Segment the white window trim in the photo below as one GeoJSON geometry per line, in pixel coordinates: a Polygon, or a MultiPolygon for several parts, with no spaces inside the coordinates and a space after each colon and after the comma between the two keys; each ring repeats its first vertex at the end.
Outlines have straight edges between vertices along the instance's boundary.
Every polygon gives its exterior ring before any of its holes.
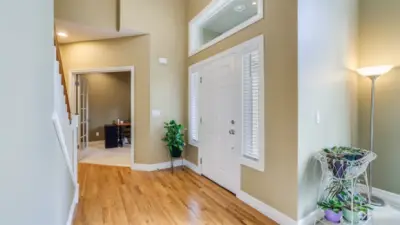
{"type": "Polygon", "coordinates": [[[205,44],[200,45],[200,33],[201,25],[210,19],[217,13],[219,12],[229,5],[229,4],[235,0],[214,0],[206,6],[197,16],[190,21],[189,26],[189,56],[194,55],[203,50],[223,40],[245,28],[255,23],[260,20],[264,17],[264,0],[257,0],[258,14],[250,18],[246,21],[227,31],[221,35],[205,44]]]}
{"type": "MultiPolygon", "coordinates": [[[[264,43],[263,39],[260,40],[254,40],[254,42],[250,43],[248,48],[245,53],[246,54],[258,49],[260,60],[259,65],[260,69],[259,94],[259,137],[259,147],[260,151],[258,160],[251,159],[245,156],[244,155],[244,138],[242,135],[242,147],[240,161],[241,164],[257,170],[263,172],[264,172],[265,168],[265,100],[264,102],[265,96],[265,80],[264,57],[264,43]]],[[[244,120],[244,106],[242,105],[242,121],[244,120]]],[[[242,126],[242,130],[244,130],[244,123],[242,122],[242,126]]],[[[244,93],[243,86],[243,81],[242,84],[242,93],[244,93]]],[[[244,101],[242,100],[242,104],[244,104],[244,101]]],[[[242,68],[242,74],[243,72],[243,66],[242,68]]],[[[242,99],[244,98],[243,94],[242,99]]],[[[244,135],[244,132],[241,133],[244,135]]]]}
{"type": "MultiPolygon", "coordinates": [[[[200,82],[200,75],[198,71],[192,71],[190,68],[189,71],[189,80],[188,78],[189,84],[188,83],[189,91],[189,95],[188,110],[189,114],[188,118],[189,122],[188,137],[189,144],[193,146],[198,147],[199,142],[200,122],[201,121],[197,121],[197,132],[198,140],[196,140],[192,139],[192,128],[194,125],[192,119],[192,106],[191,108],[192,102],[192,96],[193,94],[192,89],[192,85],[193,79],[196,79],[196,82],[200,82]],[[193,76],[196,75],[197,75],[197,79],[193,76]]],[[[197,105],[198,105],[197,110],[197,114],[199,117],[200,112],[199,107],[199,103],[200,89],[199,91],[200,86],[198,86],[197,93],[197,105]]]]}

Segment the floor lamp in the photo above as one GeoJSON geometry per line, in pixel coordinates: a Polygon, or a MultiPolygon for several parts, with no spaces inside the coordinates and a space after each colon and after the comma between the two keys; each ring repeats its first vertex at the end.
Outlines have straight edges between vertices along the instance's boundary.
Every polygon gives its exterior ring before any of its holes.
{"type": "MultiPolygon", "coordinates": [[[[372,82],[371,89],[371,98],[370,119],[370,151],[374,152],[374,119],[375,97],[375,83],[378,77],[387,73],[393,68],[393,66],[385,65],[383,66],[366,67],[358,69],[357,72],[361,75],[370,78],[372,82]]],[[[380,198],[372,194],[372,162],[369,166],[368,170],[369,176],[369,196],[371,196],[371,204],[375,206],[382,207],[385,205],[385,202],[380,198]]]]}

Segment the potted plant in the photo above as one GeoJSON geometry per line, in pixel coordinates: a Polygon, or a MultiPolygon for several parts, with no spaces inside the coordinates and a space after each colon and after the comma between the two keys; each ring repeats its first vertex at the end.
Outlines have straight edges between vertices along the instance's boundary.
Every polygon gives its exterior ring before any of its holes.
{"type": "Polygon", "coordinates": [[[347,163],[343,160],[345,155],[343,151],[344,149],[340,147],[336,147],[322,149],[326,154],[328,161],[329,169],[333,172],[334,176],[341,179],[345,177],[345,172],[347,168],[347,163]]]}
{"type": "Polygon", "coordinates": [[[342,210],[344,206],[344,204],[336,198],[331,198],[333,199],[329,199],[319,202],[318,201],[318,206],[325,211],[325,219],[333,223],[340,223],[343,214],[342,210]]]}
{"type": "Polygon", "coordinates": [[[341,179],[345,178],[348,167],[350,165],[349,161],[355,161],[359,160],[365,156],[368,152],[368,151],[358,148],[350,147],[338,146],[334,146],[336,147],[322,149],[324,150],[322,151],[326,154],[328,161],[329,169],[333,172],[334,176],[340,179],[341,179]]]}
{"type": "Polygon", "coordinates": [[[352,202],[350,198],[346,198],[345,204],[343,208],[343,216],[346,221],[351,222],[355,224],[357,224],[362,220],[367,220],[368,218],[368,211],[373,209],[371,206],[364,197],[358,194],[356,195],[355,195],[353,200],[352,202]]]}
{"type": "Polygon", "coordinates": [[[182,152],[184,148],[185,143],[184,142],[184,134],[182,133],[184,128],[182,124],[178,124],[173,120],[169,121],[171,122],[166,122],[164,123],[164,127],[166,130],[165,136],[162,139],[162,141],[166,142],[166,145],[170,152],[171,157],[176,158],[181,157],[182,152]]]}

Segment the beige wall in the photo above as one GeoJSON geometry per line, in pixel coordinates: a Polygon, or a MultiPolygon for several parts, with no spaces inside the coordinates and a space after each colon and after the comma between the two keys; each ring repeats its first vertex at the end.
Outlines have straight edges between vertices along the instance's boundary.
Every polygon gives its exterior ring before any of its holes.
{"type": "Polygon", "coordinates": [[[400,37],[399,17],[400,1],[396,0],[361,0],[359,5],[360,9],[359,20],[360,18],[360,43],[359,56],[360,66],[388,64],[398,65],[400,61],[400,45],[398,37],[400,37]]]}
{"type": "Polygon", "coordinates": [[[150,143],[150,82],[149,73],[150,67],[149,63],[150,55],[149,51],[150,45],[148,35],[136,37],[130,38],[113,39],[98,41],[82,42],[63,45],[61,47],[62,57],[66,74],[68,74],[70,70],[77,69],[99,68],[125,66],[135,66],[135,82],[134,91],[135,99],[133,100],[135,108],[134,115],[135,155],[135,162],[140,163],[153,163],[160,159],[154,156],[154,151],[152,151],[150,143]]]}
{"type": "MultiPolygon", "coordinates": [[[[287,0],[265,0],[264,19],[232,36],[201,52],[189,58],[189,66],[261,34],[265,37],[265,102],[266,116],[265,121],[266,133],[265,138],[266,144],[265,165],[265,172],[260,172],[242,165],[242,174],[241,189],[247,193],[297,220],[297,188],[297,163],[297,1],[287,0]]],[[[188,22],[210,1],[206,0],[188,0],[188,22]]],[[[192,160],[197,154],[196,149],[192,148],[188,153],[192,160]]]]}
{"type": "Polygon", "coordinates": [[[81,25],[93,28],[98,28],[106,30],[117,30],[117,22],[119,22],[119,18],[117,8],[117,4],[118,0],[54,0],[54,15],[56,19],[71,22],[78,23],[81,25]]]}
{"type": "MultiPolygon", "coordinates": [[[[400,94],[400,70],[396,67],[394,70],[378,79],[376,83],[375,128],[375,143],[374,148],[378,156],[373,167],[373,185],[378,188],[398,194],[400,194],[400,180],[387,175],[400,170],[400,164],[397,162],[400,157],[400,139],[397,137],[400,132],[400,106],[398,103],[398,97],[400,94]]],[[[400,19],[399,15],[400,7],[400,1],[396,0],[360,0],[360,49],[359,54],[360,66],[369,66],[387,64],[391,64],[396,66],[400,65],[400,19]]],[[[370,79],[359,77],[359,145],[365,148],[369,148],[369,126],[370,92],[371,84],[370,79]]]]}
{"type": "Polygon", "coordinates": [[[134,65],[139,67],[139,77],[135,77],[135,121],[141,125],[135,127],[135,162],[150,164],[169,161],[169,154],[161,140],[164,133],[163,122],[173,119],[184,124],[187,113],[187,63],[187,37],[186,14],[185,10],[186,0],[120,0],[121,10],[120,14],[121,24],[121,31],[136,30],[147,33],[149,35],[131,39],[110,40],[95,42],[85,42],[68,45],[62,49],[63,59],[68,58],[66,63],[69,69],[123,65],[134,65]],[[161,56],[168,59],[168,65],[160,65],[158,60],[161,56]],[[151,110],[159,110],[162,114],[158,117],[151,117],[151,110]],[[136,80],[140,79],[139,84],[136,80]]]}
{"type": "Polygon", "coordinates": [[[150,109],[160,110],[161,116],[151,118],[150,130],[151,142],[151,149],[148,154],[152,157],[149,163],[155,163],[164,162],[169,160],[168,153],[161,139],[164,133],[163,122],[173,119],[184,124],[187,113],[187,66],[186,62],[187,58],[187,30],[185,6],[187,0],[121,0],[121,31],[132,29],[141,31],[149,34],[150,44],[150,109]],[[163,65],[159,64],[158,59],[160,57],[168,58],[168,65],[163,65]]]}
{"type": "Polygon", "coordinates": [[[321,174],[320,164],[313,158],[318,151],[325,147],[339,145],[351,146],[356,139],[357,123],[357,95],[356,91],[357,85],[357,75],[354,71],[357,67],[357,39],[358,35],[357,28],[357,1],[339,0],[332,1],[328,0],[299,0],[298,28],[299,50],[298,64],[299,68],[298,78],[299,110],[298,118],[299,152],[298,156],[299,202],[298,214],[299,220],[315,210],[321,174]],[[316,115],[318,111],[320,115],[320,123],[316,123],[316,115]]]}
{"type": "Polygon", "coordinates": [[[114,73],[91,73],[82,75],[82,77],[86,79],[88,87],[89,107],[89,117],[90,121],[89,126],[89,141],[94,141],[105,140],[104,131],[104,124],[110,124],[118,119],[127,120],[131,118],[131,72],[116,72],[114,73]],[[100,136],[95,136],[97,131],[100,136]]]}
{"type": "Polygon", "coordinates": [[[196,165],[198,165],[198,151],[197,147],[189,145],[188,145],[185,152],[185,159],[192,163],[196,165]]]}

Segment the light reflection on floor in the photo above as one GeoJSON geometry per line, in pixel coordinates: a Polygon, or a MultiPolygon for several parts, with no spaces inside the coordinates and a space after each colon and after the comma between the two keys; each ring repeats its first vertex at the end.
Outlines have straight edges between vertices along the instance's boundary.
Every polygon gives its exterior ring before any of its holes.
{"type": "Polygon", "coordinates": [[[400,225],[400,210],[397,209],[397,207],[393,207],[389,205],[385,206],[387,207],[379,208],[375,208],[373,214],[373,218],[370,224],[373,225],[400,225]]]}

